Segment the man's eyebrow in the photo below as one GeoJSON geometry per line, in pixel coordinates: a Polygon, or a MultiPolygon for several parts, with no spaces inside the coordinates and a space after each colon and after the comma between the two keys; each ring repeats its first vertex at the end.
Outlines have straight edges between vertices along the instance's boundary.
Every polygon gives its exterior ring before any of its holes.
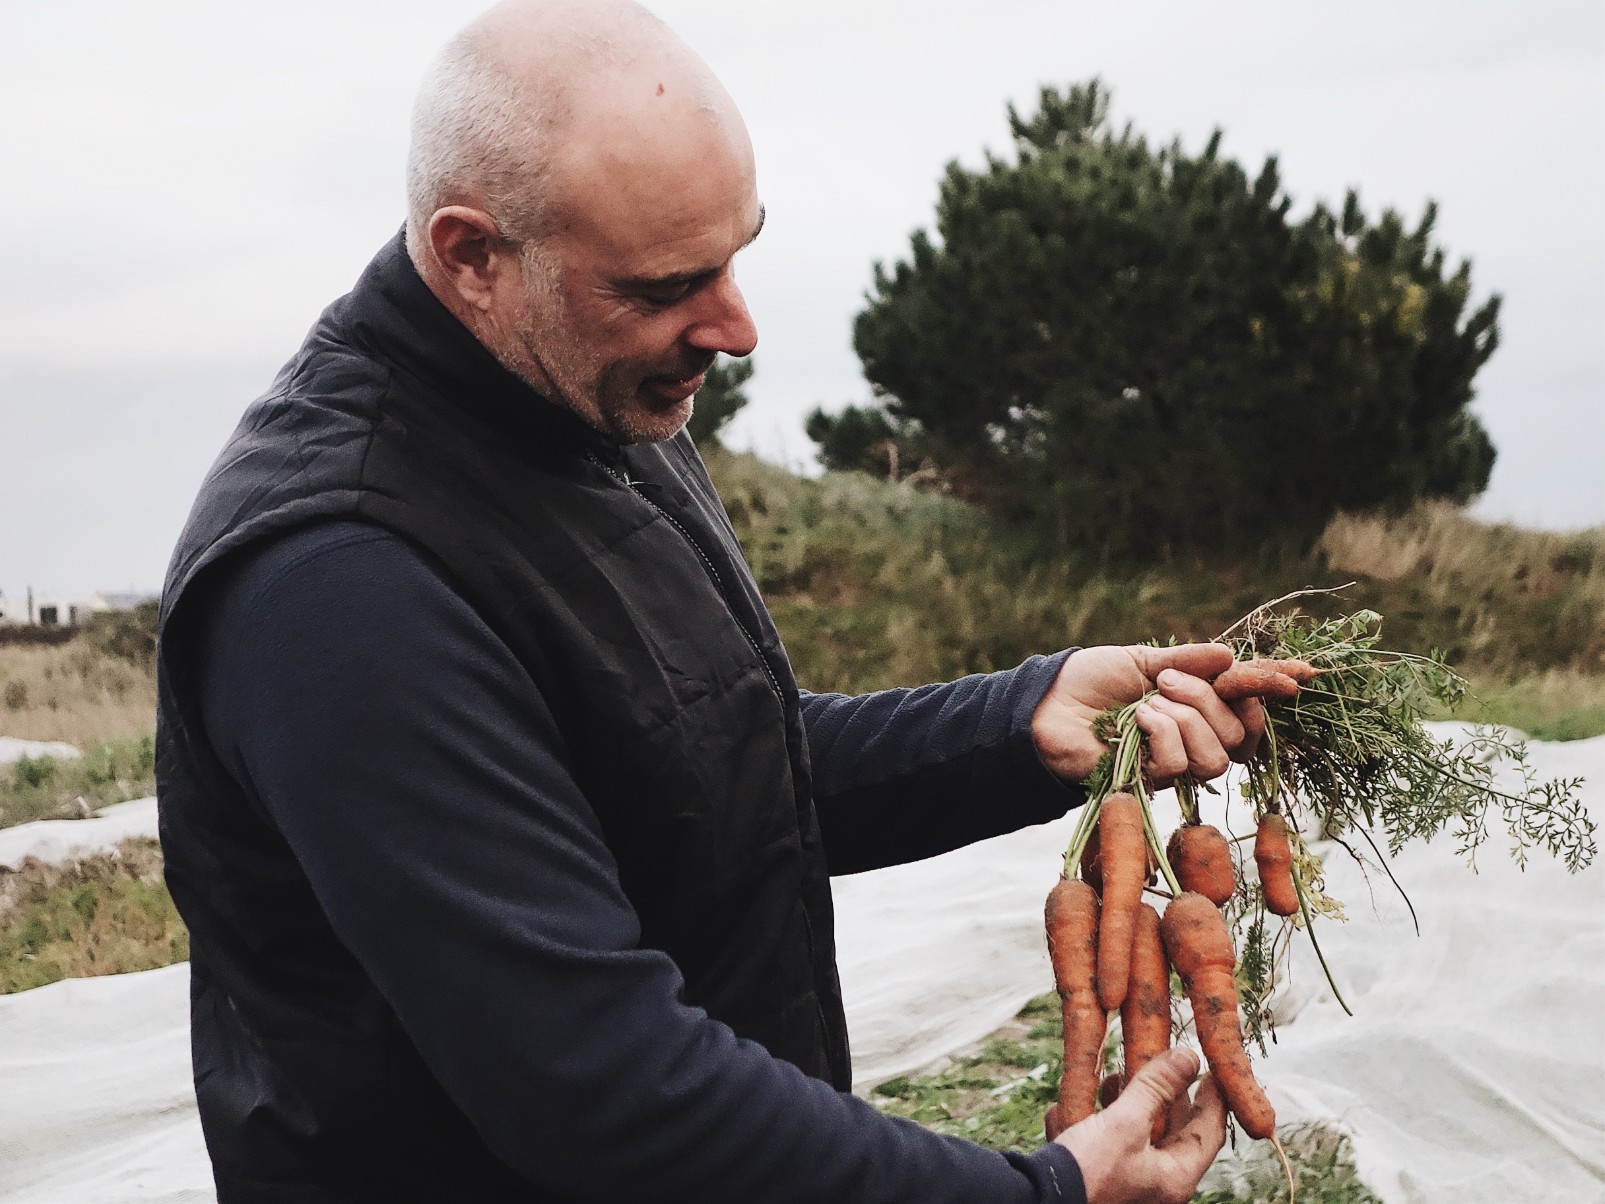
{"type": "Polygon", "coordinates": [[[766,218],[766,207],[760,203],[757,221],[752,231],[742,245],[742,249],[750,245],[760,234],[764,226],[766,218]]]}
{"type": "MultiPolygon", "coordinates": [[[[619,282],[626,287],[671,287],[684,284],[693,284],[712,276],[719,269],[700,269],[692,271],[655,276],[633,276],[624,278],[619,282]]],[[[738,250],[750,245],[760,234],[766,219],[766,208],[760,203],[758,219],[752,231],[738,250]]]]}

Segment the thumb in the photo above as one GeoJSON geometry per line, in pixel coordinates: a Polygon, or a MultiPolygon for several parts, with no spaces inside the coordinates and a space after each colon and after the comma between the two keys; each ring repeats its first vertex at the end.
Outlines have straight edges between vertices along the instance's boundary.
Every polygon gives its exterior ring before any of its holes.
{"type": "Polygon", "coordinates": [[[1128,647],[1140,669],[1150,680],[1154,680],[1163,669],[1170,668],[1201,678],[1213,678],[1232,666],[1235,659],[1229,646],[1217,643],[1193,643],[1164,647],[1136,645],[1128,647]]]}
{"type": "Polygon", "coordinates": [[[1121,1124],[1141,1125],[1147,1133],[1153,1131],[1160,1118],[1167,1116],[1174,1101],[1186,1093],[1199,1072],[1201,1064],[1197,1054],[1187,1048],[1173,1048],[1149,1062],[1128,1084],[1106,1114],[1121,1124]],[[1116,1117],[1123,1109],[1127,1114],[1116,1117]]]}

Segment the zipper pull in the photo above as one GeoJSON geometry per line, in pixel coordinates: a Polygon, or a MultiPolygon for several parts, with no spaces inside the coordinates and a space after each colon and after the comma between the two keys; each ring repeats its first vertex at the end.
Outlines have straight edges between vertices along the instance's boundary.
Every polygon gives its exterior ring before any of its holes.
{"type": "Polygon", "coordinates": [[[635,482],[629,477],[627,465],[622,464],[616,468],[605,463],[595,452],[587,450],[586,458],[605,472],[619,480],[625,485],[634,488],[635,482]]]}

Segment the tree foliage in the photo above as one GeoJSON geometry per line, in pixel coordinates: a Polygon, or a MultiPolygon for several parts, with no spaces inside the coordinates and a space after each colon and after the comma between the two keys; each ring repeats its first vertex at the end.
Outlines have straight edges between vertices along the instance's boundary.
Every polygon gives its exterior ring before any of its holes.
{"type": "Polygon", "coordinates": [[[1369,221],[1352,191],[1338,213],[1320,205],[1296,222],[1273,157],[1253,176],[1219,153],[1219,130],[1197,155],[1110,127],[1108,91],[1095,81],[1062,92],[1047,88],[1029,118],[1009,107],[1014,159],[989,156],[981,171],[950,163],[940,187],[934,234],[915,232],[907,260],[875,269],[874,287],[855,325],[855,346],[879,404],[833,417],[816,411],[807,427],[829,466],[882,467],[884,440],[895,440],[903,462],[934,461],[960,494],[1044,523],[1063,543],[1133,554],[1169,547],[1250,547],[1274,536],[1311,539],[1338,509],[1398,509],[1420,498],[1470,499],[1485,487],[1495,452],[1469,406],[1474,375],[1497,345],[1497,296],[1470,310],[1470,265],[1450,266],[1432,240],[1434,205],[1412,229],[1391,209],[1369,221]]]}
{"type": "Polygon", "coordinates": [[[696,394],[692,414],[686,426],[696,444],[705,445],[717,439],[720,432],[749,401],[743,387],[755,372],[750,358],[732,359],[721,355],[706,373],[703,384],[696,394]]]}

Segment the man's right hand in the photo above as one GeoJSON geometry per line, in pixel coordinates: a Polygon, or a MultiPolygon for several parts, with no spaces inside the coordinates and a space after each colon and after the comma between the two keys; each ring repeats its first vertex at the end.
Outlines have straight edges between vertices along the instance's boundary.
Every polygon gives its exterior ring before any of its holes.
{"type": "Polygon", "coordinates": [[[1185,1204],[1226,1139],[1223,1101],[1212,1078],[1205,1078],[1191,1101],[1187,1091],[1199,1069],[1198,1055],[1187,1049],[1172,1049],[1143,1068],[1112,1105],[1063,1131],[1056,1140],[1077,1156],[1089,1204],[1185,1204]],[[1167,1117],[1164,1135],[1156,1144],[1149,1141],[1155,1116],[1167,1117]]]}

